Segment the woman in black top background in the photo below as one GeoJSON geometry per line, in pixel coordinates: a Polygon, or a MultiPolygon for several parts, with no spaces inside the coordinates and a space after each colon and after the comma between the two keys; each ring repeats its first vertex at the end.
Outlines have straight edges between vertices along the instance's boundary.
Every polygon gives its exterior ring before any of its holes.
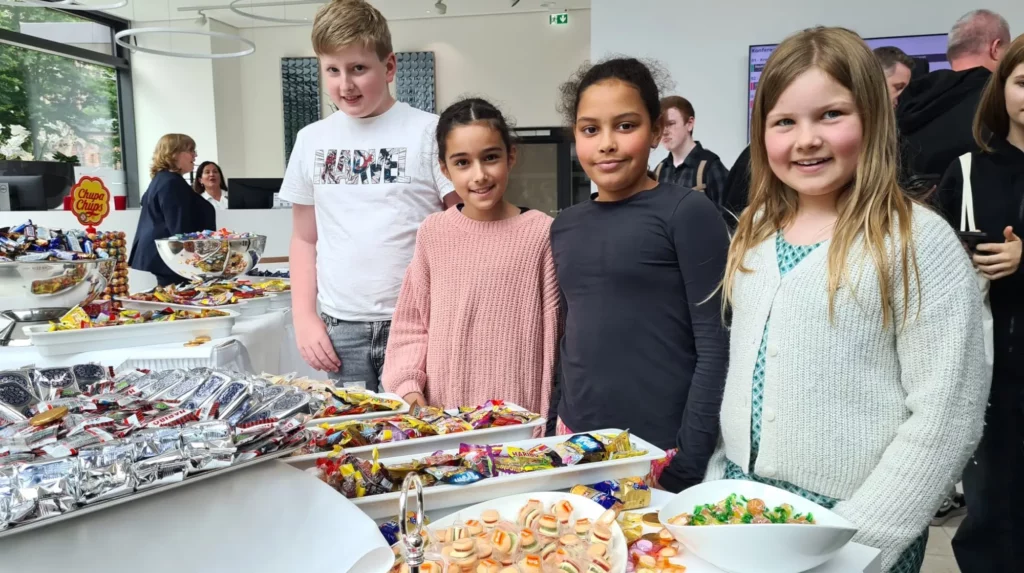
{"type": "MultiPolygon", "coordinates": [[[[1024,36],[1020,36],[1010,47],[985,89],[974,121],[974,137],[982,151],[972,153],[970,176],[976,227],[988,235],[988,244],[979,245],[972,257],[976,267],[990,282],[989,296],[993,317],[994,369],[984,434],[972,461],[968,463],[963,476],[964,491],[969,511],[953,540],[953,547],[961,572],[968,573],[1017,570],[1024,558],[1024,524],[1006,508],[1024,506],[1024,381],[1024,273],[1020,270],[1021,240],[1017,237],[1024,229],[1024,36]]],[[[954,161],[939,184],[937,204],[953,227],[960,230],[964,175],[960,161],[954,161]]]]}
{"type": "Polygon", "coordinates": [[[216,228],[214,207],[194,191],[184,179],[183,174],[191,172],[195,165],[196,147],[194,140],[190,136],[179,134],[167,134],[160,139],[154,152],[150,174],[152,179],[141,201],[141,214],[130,254],[129,265],[134,269],[150,272],[156,276],[159,285],[163,286],[188,281],[174,272],[161,260],[156,248],[155,240],[164,239],[176,234],[202,231],[216,228]]]}

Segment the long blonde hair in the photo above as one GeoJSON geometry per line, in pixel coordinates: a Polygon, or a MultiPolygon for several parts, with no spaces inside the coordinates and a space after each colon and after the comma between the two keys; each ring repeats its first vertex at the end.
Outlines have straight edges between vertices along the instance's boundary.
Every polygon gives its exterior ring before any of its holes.
{"type": "MultiPolygon", "coordinates": [[[[854,180],[838,201],[839,212],[828,254],[829,316],[833,317],[836,291],[847,277],[847,259],[854,244],[862,236],[876,268],[882,296],[883,325],[888,328],[893,311],[890,262],[885,243],[898,224],[898,259],[902,265],[904,299],[909,300],[909,272],[912,265],[916,277],[917,269],[911,235],[913,201],[900,188],[898,182],[898,145],[894,112],[888,94],[883,70],[872,52],[858,35],[848,29],[819,27],[802,31],[787,38],[772,54],[764,67],[756,93],[751,126],[751,182],[748,207],[740,217],[736,234],[730,247],[723,287],[723,305],[730,305],[737,272],[753,272],[743,265],[746,253],[794,221],[798,206],[797,193],[778,178],[769,165],[765,144],[766,116],[775,106],[785,89],[800,75],[812,67],[819,68],[852,93],[863,126],[863,137],[854,180]]],[[[904,321],[908,315],[904,305],[904,321]]]]}
{"type": "Polygon", "coordinates": [[[189,135],[179,134],[166,134],[159,139],[153,155],[150,173],[151,178],[161,171],[169,171],[177,173],[179,170],[176,163],[176,157],[179,153],[189,151],[195,151],[196,147],[195,141],[189,135]]]}

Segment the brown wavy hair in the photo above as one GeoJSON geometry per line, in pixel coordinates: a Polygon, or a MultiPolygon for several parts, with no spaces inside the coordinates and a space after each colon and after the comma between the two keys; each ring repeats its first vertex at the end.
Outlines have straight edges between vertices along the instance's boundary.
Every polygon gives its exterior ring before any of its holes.
{"type": "MultiPolygon", "coordinates": [[[[828,252],[829,314],[833,317],[836,291],[847,278],[847,260],[854,245],[861,237],[876,268],[882,297],[883,326],[890,327],[893,313],[890,256],[894,250],[902,267],[904,300],[909,300],[910,266],[918,273],[911,239],[912,201],[898,185],[898,148],[895,118],[882,68],[873,53],[857,34],[847,29],[819,27],[802,31],[787,38],[772,54],[764,67],[756,93],[752,119],[751,146],[751,181],[749,206],[740,217],[736,234],[730,247],[723,287],[723,305],[731,304],[736,274],[753,272],[742,264],[747,253],[793,221],[798,210],[798,195],[775,175],[769,164],[765,143],[766,118],[788,86],[799,76],[815,66],[851,92],[862,124],[863,138],[854,179],[838,200],[839,213],[828,252]],[[886,246],[886,239],[897,234],[899,238],[891,248],[886,246]]],[[[904,306],[904,322],[908,316],[904,306]]]]}
{"type": "Polygon", "coordinates": [[[1012,42],[1001,60],[997,69],[989,79],[978,106],[973,125],[973,131],[974,139],[982,150],[989,153],[994,152],[989,142],[992,136],[1005,139],[1009,136],[1010,120],[1006,107],[1005,92],[1005,86],[1011,75],[1018,66],[1024,63],[1024,35],[1020,35],[1012,42]]]}
{"type": "Polygon", "coordinates": [[[191,151],[195,151],[196,147],[196,143],[190,136],[182,134],[166,134],[160,138],[154,151],[150,172],[150,178],[154,177],[159,171],[169,171],[177,173],[178,169],[176,162],[176,155],[182,152],[191,151]]]}

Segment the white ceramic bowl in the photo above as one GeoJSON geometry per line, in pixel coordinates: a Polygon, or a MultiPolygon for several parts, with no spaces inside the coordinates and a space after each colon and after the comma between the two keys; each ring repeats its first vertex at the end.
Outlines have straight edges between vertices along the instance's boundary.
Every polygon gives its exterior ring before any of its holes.
{"type": "Polygon", "coordinates": [[[797,573],[809,570],[829,560],[852,539],[858,530],[852,523],[832,512],[801,497],[781,489],[751,481],[733,480],[721,480],[701,484],[681,492],[662,508],[659,514],[660,521],[685,548],[712,565],[731,573],[797,573]],[[753,524],[706,526],[673,526],[668,521],[681,513],[693,512],[695,506],[718,503],[734,493],[750,498],[760,498],[770,508],[789,503],[797,514],[813,512],[816,524],[753,524]]]}

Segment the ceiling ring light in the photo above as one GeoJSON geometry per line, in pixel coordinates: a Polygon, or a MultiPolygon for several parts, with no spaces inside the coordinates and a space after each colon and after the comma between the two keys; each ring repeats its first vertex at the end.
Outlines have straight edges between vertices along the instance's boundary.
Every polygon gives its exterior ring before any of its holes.
{"type": "Polygon", "coordinates": [[[163,56],[196,59],[222,59],[243,57],[255,52],[256,46],[252,41],[237,35],[203,30],[193,30],[169,27],[146,27],[127,29],[115,34],[115,42],[120,46],[129,50],[163,56]],[[134,45],[124,40],[128,38],[161,33],[203,36],[213,38],[235,40],[239,41],[248,47],[237,52],[221,53],[211,53],[177,52],[134,45]]]}
{"type": "MultiPolygon", "coordinates": [[[[232,0],[228,6],[232,12],[240,16],[251,18],[257,20],[273,23],[299,25],[311,24],[313,20],[307,18],[301,19],[294,19],[270,17],[244,11],[236,5],[246,0],[232,0]]],[[[283,3],[280,5],[287,8],[287,4],[283,3]]]]}
{"type": "Polygon", "coordinates": [[[112,0],[103,5],[92,5],[80,4],[75,0],[60,0],[51,2],[42,0],[0,0],[0,6],[13,7],[50,8],[71,11],[95,11],[112,10],[122,8],[128,6],[128,0],[112,0]]]}

